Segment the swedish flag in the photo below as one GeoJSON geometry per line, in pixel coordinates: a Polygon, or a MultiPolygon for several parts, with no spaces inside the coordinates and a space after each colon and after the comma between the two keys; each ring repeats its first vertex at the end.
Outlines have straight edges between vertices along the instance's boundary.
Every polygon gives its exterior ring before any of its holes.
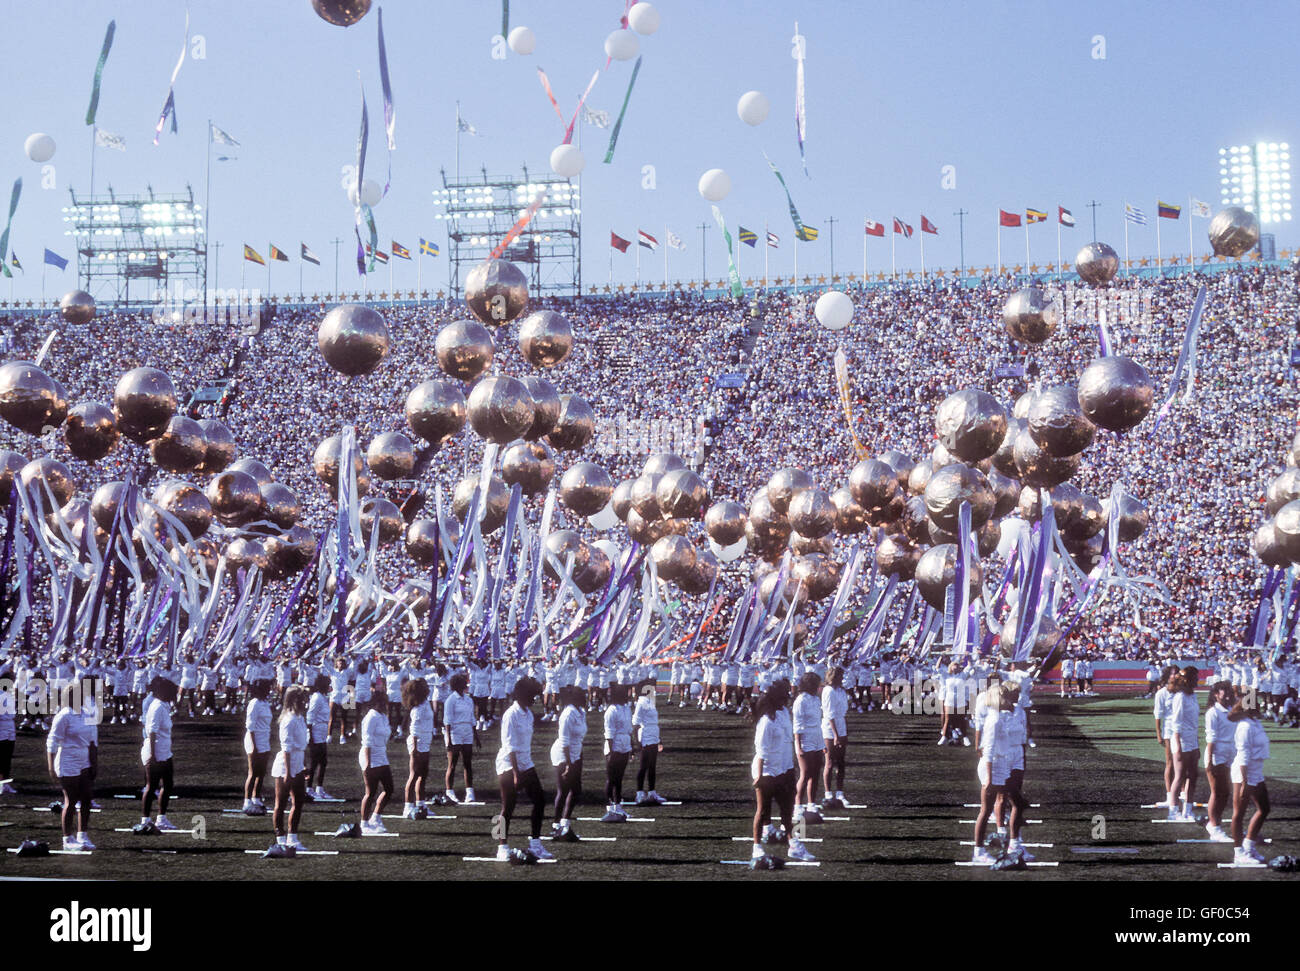
{"type": "Polygon", "coordinates": [[[435,257],[439,255],[439,248],[437,244],[420,238],[419,243],[419,252],[423,255],[429,255],[435,257]]]}

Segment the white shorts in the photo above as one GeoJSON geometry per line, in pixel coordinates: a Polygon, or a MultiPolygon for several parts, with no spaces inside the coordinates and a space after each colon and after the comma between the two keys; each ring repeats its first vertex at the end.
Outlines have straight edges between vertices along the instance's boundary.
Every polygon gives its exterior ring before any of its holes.
{"type": "Polygon", "coordinates": [[[1264,780],[1264,775],[1261,768],[1248,767],[1239,763],[1232,763],[1230,770],[1230,778],[1233,783],[1244,783],[1253,786],[1261,784],[1264,780]]]}
{"type": "Polygon", "coordinates": [[[977,768],[977,777],[982,785],[1002,786],[1007,783],[1012,766],[1009,760],[997,760],[991,763],[986,759],[980,759],[977,768]]]}

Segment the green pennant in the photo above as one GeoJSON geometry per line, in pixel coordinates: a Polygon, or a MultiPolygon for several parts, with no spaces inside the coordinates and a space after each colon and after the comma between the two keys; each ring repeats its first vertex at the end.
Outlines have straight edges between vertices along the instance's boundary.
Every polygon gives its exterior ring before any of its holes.
{"type": "Polygon", "coordinates": [[[623,121],[627,110],[634,84],[637,78],[643,57],[639,56],[635,64],[619,115],[612,129],[609,143],[603,162],[608,163],[612,162],[616,144],[623,121]]]}
{"type": "Polygon", "coordinates": [[[103,71],[111,48],[115,32],[115,20],[111,20],[108,26],[95,72],[90,102],[85,121],[86,125],[94,125],[100,94],[100,89],[103,71]]]}
{"type": "Polygon", "coordinates": [[[799,240],[806,240],[817,237],[810,236],[801,219],[793,201],[783,176],[776,166],[764,152],[763,154],[765,159],[774,173],[786,194],[789,210],[795,230],[795,238],[799,240]]]}
{"type": "Polygon", "coordinates": [[[726,225],[721,212],[715,204],[712,209],[715,220],[718,224],[725,240],[728,254],[728,270],[731,292],[734,297],[739,297],[743,295],[743,289],[734,259],[733,239],[726,225]]]}
{"type": "Polygon", "coordinates": [[[10,234],[12,219],[16,211],[22,187],[22,180],[20,176],[13,184],[6,225],[2,235],[0,233],[0,269],[5,277],[11,278],[12,274],[4,260],[4,256],[8,251],[8,243],[10,234]]]}

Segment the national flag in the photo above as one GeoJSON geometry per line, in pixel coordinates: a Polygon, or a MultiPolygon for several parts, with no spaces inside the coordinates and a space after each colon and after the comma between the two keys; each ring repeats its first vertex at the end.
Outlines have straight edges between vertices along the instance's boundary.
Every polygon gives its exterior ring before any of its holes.
{"type": "Polygon", "coordinates": [[[1026,208],[1026,218],[1027,224],[1032,224],[1044,221],[1048,218],[1046,212],[1030,208],[1026,208]]]}
{"type": "Polygon", "coordinates": [[[305,243],[301,243],[301,251],[300,256],[302,260],[319,266],[320,262],[319,258],[307,247],[305,243]]]}
{"type": "Polygon", "coordinates": [[[25,272],[15,253],[11,253],[11,263],[14,268],[25,272]]]}
{"type": "Polygon", "coordinates": [[[376,262],[386,264],[390,261],[387,253],[371,247],[368,244],[365,249],[367,254],[376,262]]]}
{"type": "Polygon", "coordinates": [[[1194,198],[1191,201],[1191,216],[1205,218],[1209,218],[1212,216],[1210,205],[1194,198]]]}
{"type": "Polygon", "coordinates": [[[999,210],[999,217],[1000,227],[1017,227],[1021,226],[1021,219],[1019,213],[1010,213],[1004,210],[999,210]]]}
{"type": "Polygon", "coordinates": [[[265,262],[261,256],[252,248],[248,244],[244,244],[244,259],[265,266],[265,262]]]}
{"type": "Polygon", "coordinates": [[[938,235],[938,228],[932,223],[922,214],[921,221],[921,229],[923,233],[938,235]]]}
{"type": "Polygon", "coordinates": [[[1074,227],[1076,222],[1071,212],[1064,208],[1058,206],[1058,219],[1061,225],[1069,227],[1074,227]]]}
{"type": "Polygon", "coordinates": [[[408,249],[395,241],[391,241],[391,251],[393,256],[407,260],[411,259],[410,253],[408,249]]]}
{"type": "Polygon", "coordinates": [[[607,111],[599,110],[590,108],[584,105],[582,111],[583,121],[600,129],[607,129],[611,122],[611,117],[607,111]]]}
{"type": "Polygon", "coordinates": [[[738,237],[739,241],[751,247],[755,247],[757,240],[757,234],[754,232],[743,227],[738,227],[738,237]]]}
{"type": "Polygon", "coordinates": [[[66,268],[68,261],[47,248],[44,251],[44,263],[50,265],[54,266],[61,271],[66,268]]]}
{"type": "Polygon", "coordinates": [[[1181,214],[1181,206],[1173,205],[1158,201],[1158,218],[1179,219],[1181,214]]]}
{"type": "Polygon", "coordinates": [[[458,114],[457,123],[458,131],[467,133],[471,135],[477,135],[477,131],[475,127],[462,118],[458,114]]]}
{"type": "Polygon", "coordinates": [[[1139,225],[1147,225],[1147,218],[1145,212],[1137,207],[1125,203],[1125,217],[1127,221],[1139,225]]]}
{"type": "Polygon", "coordinates": [[[658,246],[658,240],[650,234],[644,231],[638,230],[638,244],[643,247],[653,251],[657,250],[658,246]]]}
{"type": "Polygon", "coordinates": [[[438,244],[420,238],[419,245],[419,252],[423,255],[429,255],[434,257],[438,256],[440,251],[438,244]]]}
{"type": "Polygon", "coordinates": [[[122,136],[101,129],[95,128],[95,144],[100,147],[108,148],[120,151],[126,151],[126,143],[122,136]]]}
{"type": "Polygon", "coordinates": [[[893,218],[893,233],[904,235],[906,239],[911,237],[913,233],[913,228],[896,217],[893,218]]]}
{"type": "Polygon", "coordinates": [[[803,241],[815,241],[819,235],[819,230],[806,224],[804,224],[796,234],[796,238],[803,241]]]}
{"type": "Polygon", "coordinates": [[[666,239],[668,247],[678,250],[684,250],[685,246],[684,241],[678,236],[670,230],[666,230],[666,239]]]}
{"type": "Polygon", "coordinates": [[[611,231],[610,245],[625,254],[631,244],[630,240],[624,239],[611,231]]]}
{"type": "Polygon", "coordinates": [[[772,248],[779,248],[779,239],[778,235],[768,230],[767,235],[767,245],[772,248]]]}
{"type": "Polygon", "coordinates": [[[212,143],[222,144],[234,147],[238,147],[241,145],[227,133],[215,125],[210,122],[210,139],[212,143]]]}
{"type": "Polygon", "coordinates": [[[269,244],[269,258],[274,261],[279,261],[288,262],[289,258],[286,254],[273,244],[269,244]]]}
{"type": "Polygon", "coordinates": [[[882,237],[886,234],[884,224],[870,220],[865,220],[864,231],[865,235],[877,237],[882,237]]]}

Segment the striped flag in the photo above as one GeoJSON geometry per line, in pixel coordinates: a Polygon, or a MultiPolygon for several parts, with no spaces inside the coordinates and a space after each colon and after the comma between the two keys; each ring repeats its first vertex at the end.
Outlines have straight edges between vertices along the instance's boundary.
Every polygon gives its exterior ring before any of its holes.
{"type": "Polygon", "coordinates": [[[932,223],[922,214],[921,221],[921,229],[923,233],[938,235],[938,228],[932,223]]]}
{"type": "Polygon", "coordinates": [[[247,244],[244,244],[244,259],[265,266],[265,262],[261,256],[251,247],[247,244]]]}
{"type": "Polygon", "coordinates": [[[271,260],[288,262],[289,258],[286,254],[273,244],[269,244],[269,256],[271,260]]]}
{"type": "Polygon", "coordinates": [[[300,255],[302,260],[319,266],[320,262],[319,258],[307,247],[305,243],[301,243],[301,253],[300,255]]]}
{"type": "Polygon", "coordinates": [[[751,247],[755,247],[757,240],[757,234],[754,232],[743,227],[738,227],[738,237],[739,241],[751,247]]]}
{"type": "Polygon", "coordinates": [[[1026,218],[1027,224],[1032,224],[1044,221],[1048,218],[1046,212],[1030,208],[1026,208],[1026,218]]]}
{"type": "Polygon", "coordinates": [[[1157,214],[1159,218],[1175,219],[1179,219],[1181,214],[1181,206],[1173,205],[1158,201],[1158,207],[1157,214]]]}
{"type": "Polygon", "coordinates": [[[375,248],[374,250],[367,244],[366,249],[367,255],[371,257],[375,262],[386,264],[390,261],[388,254],[375,248]]]}
{"type": "Polygon", "coordinates": [[[409,250],[405,247],[395,241],[391,241],[391,250],[394,257],[410,260],[411,258],[409,250]]]}
{"type": "Polygon", "coordinates": [[[1063,207],[1058,207],[1058,217],[1060,224],[1069,227],[1074,227],[1076,222],[1071,212],[1063,207]]]}
{"type": "Polygon", "coordinates": [[[772,248],[779,248],[779,239],[778,235],[768,230],[767,235],[767,245],[772,248]]]}
{"type": "Polygon", "coordinates": [[[419,252],[423,255],[438,256],[440,251],[438,244],[420,238],[419,243],[419,252]]]}
{"type": "Polygon", "coordinates": [[[894,216],[893,225],[893,233],[904,235],[906,239],[911,237],[913,233],[913,227],[903,222],[894,216]]]}
{"type": "Polygon", "coordinates": [[[638,244],[642,247],[655,251],[658,247],[658,240],[650,234],[642,230],[638,230],[638,244]]]}
{"type": "Polygon", "coordinates": [[[1147,217],[1143,210],[1129,204],[1125,203],[1125,217],[1127,221],[1139,225],[1147,225],[1147,217]]]}

